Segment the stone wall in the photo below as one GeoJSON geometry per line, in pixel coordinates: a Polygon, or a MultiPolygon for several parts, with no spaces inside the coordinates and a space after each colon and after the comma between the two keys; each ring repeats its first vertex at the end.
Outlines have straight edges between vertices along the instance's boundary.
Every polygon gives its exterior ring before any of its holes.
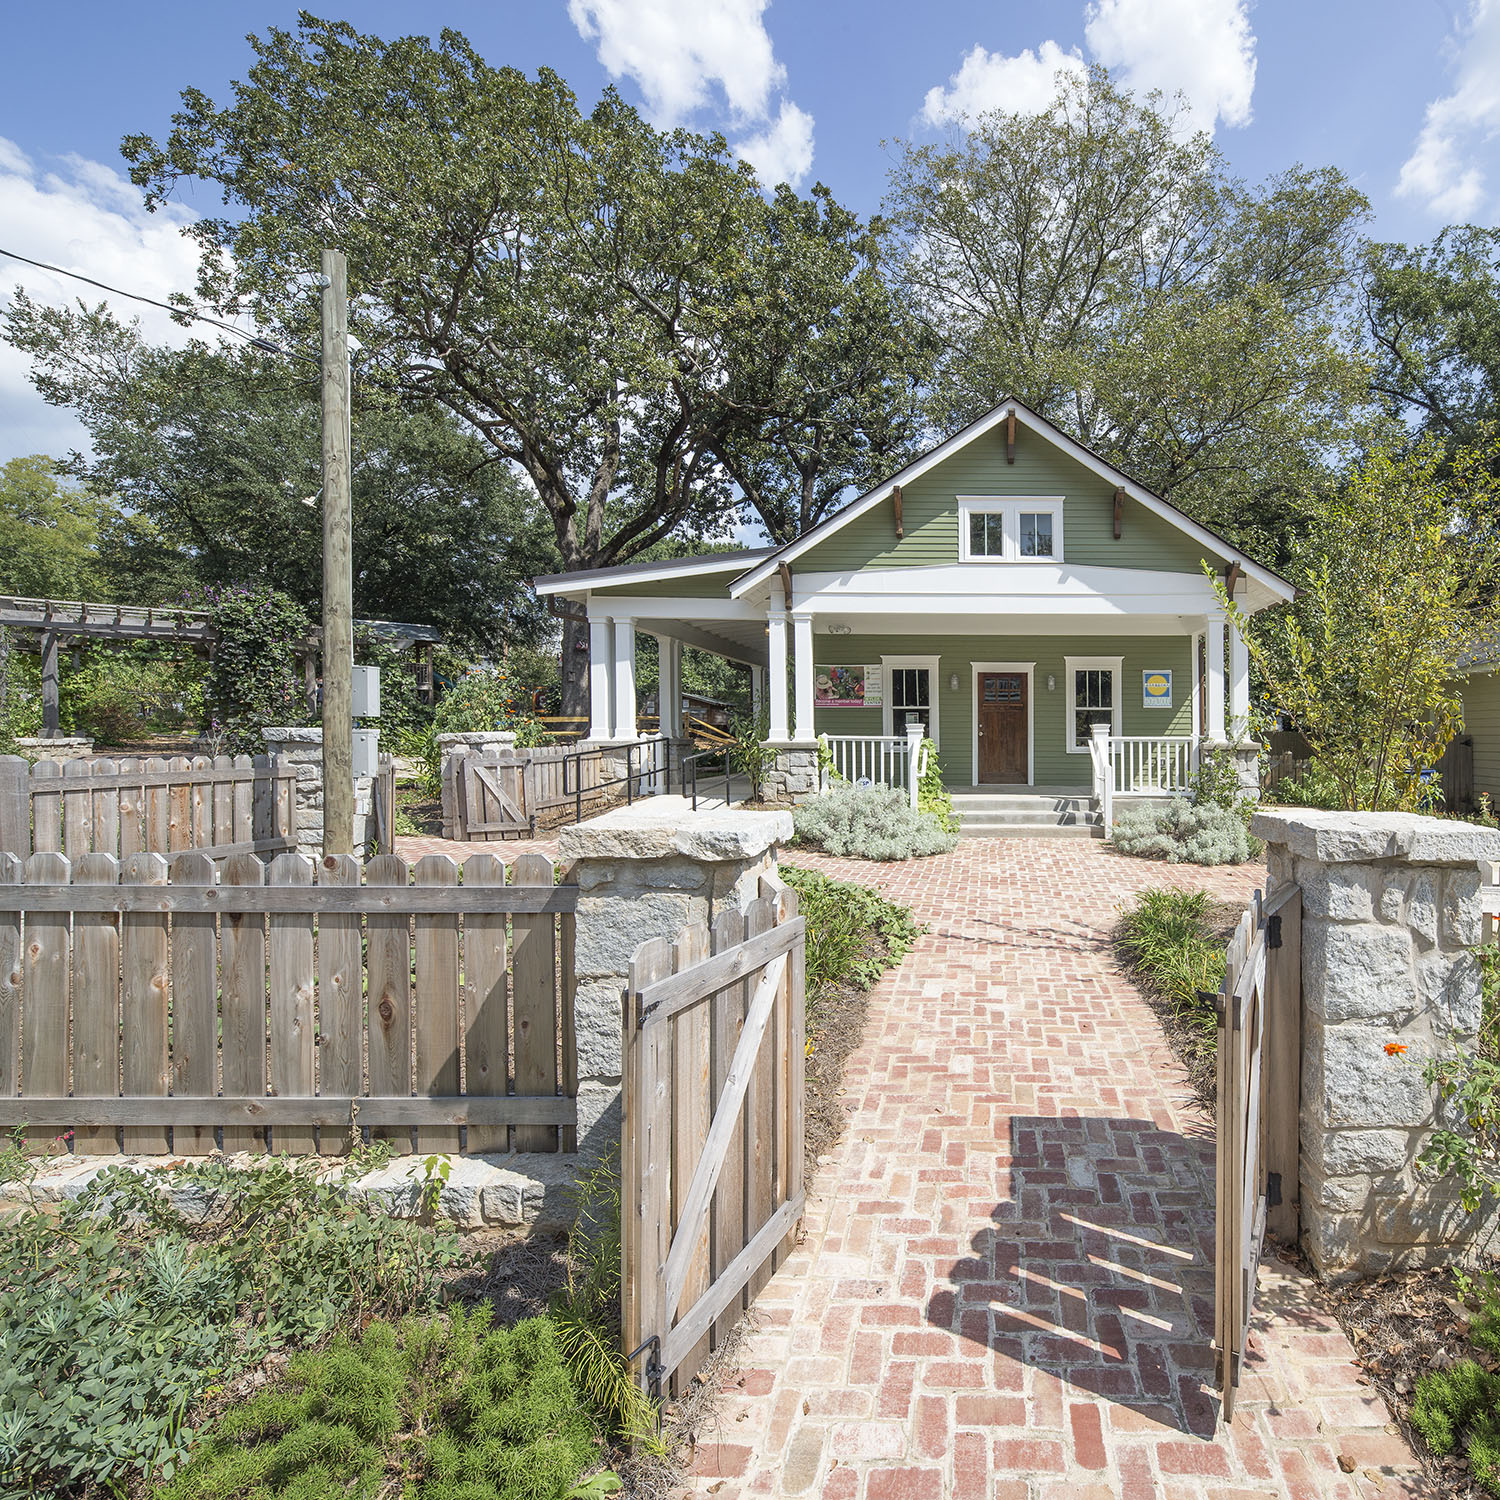
{"type": "Polygon", "coordinates": [[[1459,1258],[1483,1226],[1469,1219],[1448,1184],[1416,1173],[1413,1162],[1434,1122],[1433,1094],[1422,1082],[1422,1065],[1453,1039],[1472,1044],[1480,1021],[1480,971],[1472,949],[1481,938],[1480,883],[1490,861],[1500,860],[1500,832],[1472,825],[1406,814],[1364,814],[1282,810],[1257,812],[1250,828],[1267,843],[1268,899],[1292,880],[1303,893],[1302,961],[1303,995],[1300,1198],[1304,1246],[1321,1273],[1369,1274],[1391,1267],[1439,1263],[1459,1258]],[[1387,1054],[1388,1042],[1407,1049],[1387,1054]]]}
{"type": "MultiPolygon", "coordinates": [[[[291,762],[296,774],[295,817],[299,852],[317,860],[322,855],[323,817],[322,728],[314,727],[267,727],[261,731],[269,755],[282,757],[291,762]]],[[[356,777],[355,782],[355,802],[353,844],[356,852],[374,840],[373,783],[370,777],[356,777]]]]}
{"type": "Polygon", "coordinates": [[[57,762],[92,759],[94,754],[94,743],[91,738],[83,736],[58,736],[48,737],[20,737],[16,742],[17,752],[29,761],[48,760],[57,762]]]}
{"type": "Polygon", "coordinates": [[[790,805],[816,794],[819,788],[819,768],[817,747],[783,747],[776,748],[774,763],[765,778],[763,792],[766,802],[790,805]]]}
{"type": "Polygon", "coordinates": [[[578,1066],[578,1148],[585,1162],[596,1161],[619,1140],[623,1007],[631,958],[640,944],[657,937],[672,939],[687,924],[712,921],[727,905],[743,910],[757,897],[761,874],[775,868],[778,845],[792,836],[791,816],[783,812],[694,811],[682,796],[649,798],[559,831],[559,858],[579,887],[575,950],[575,1030],[578,1066]]]}

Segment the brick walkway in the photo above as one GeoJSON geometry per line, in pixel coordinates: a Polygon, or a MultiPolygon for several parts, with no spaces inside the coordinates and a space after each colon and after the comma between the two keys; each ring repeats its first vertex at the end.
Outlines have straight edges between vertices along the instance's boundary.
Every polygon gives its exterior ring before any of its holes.
{"type": "Polygon", "coordinates": [[[725,1500],[742,1495],[810,1495],[835,1500],[1249,1500],[1333,1500],[1417,1494],[1410,1455],[1310,1283],[1273,1265],[1262,1272],[1254,1355],[1232,1435],[1216,1434],[1211,1381],[1213,1136],[1210,1123],[1191,1104],[1152,1014],[1112,963],[1106,938],[1121,901],[1152,883],[1203,884],[1225,899],[1246,900],[1261,870],[1177,870],[1118,857],[1088,840],[983,840],[938,858],[885,867],[792,852],[790,860],[875,885],[914,908],[931,932],[874,994],[868,1031],[846,1074],[848,1131],[813,1185],[804,1244],[761,1293],[738,1381],[728,1388],[715,1432],[699,1434],[694,1485],[725,1500]]]}

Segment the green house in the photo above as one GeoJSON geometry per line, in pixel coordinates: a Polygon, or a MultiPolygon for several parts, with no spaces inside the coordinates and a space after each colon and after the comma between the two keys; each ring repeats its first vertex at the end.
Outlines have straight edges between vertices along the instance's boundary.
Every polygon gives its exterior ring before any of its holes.
{"type": "Polygon", "coordinates": [[[661,641],[662,733],[677,735],[680,644],[703,647],[753,667],[757,698],[765,704],[783,793],[811,791],[818,741],[825,737],[837,770],[853,779],[911,780],[910,738],[931,740],[948,786],[976,811],[1015,812],[1028,797],[1097,824],[1113,798],[1180,792],[1204,744],[1241,745],[1248,718],[1248,652],[1219,603],[1209,573],[1223,583],[1246,614],[1292,598],[1291,585],[1013,399],[1006,400],[787,546],[555,575],[536,580],[539,592],[572,600],[586,610],[591,630],[591,741],[616,744],[636,738],[635,641],[638,630],[661,641]]]}

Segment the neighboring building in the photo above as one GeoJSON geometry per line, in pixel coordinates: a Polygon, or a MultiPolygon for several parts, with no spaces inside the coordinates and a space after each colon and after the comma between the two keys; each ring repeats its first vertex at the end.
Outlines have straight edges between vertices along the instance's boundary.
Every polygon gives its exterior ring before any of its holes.
{"type": "Polygon", "coordinates": [[[836,744],[904,741],[905,726],[918,721],[936,746],[948,787],[976,792],[1105,797],[1104,779],[1121,795],[1179,790],[1200,743],[1232,744],[1248,722],[1248,654],[1218,603],[1205,563],[1247,614],[1292,598],[1292,586],[1014,400],[1006,401],[785,547],[555,575],[537,580],[539,592],[571,599],[586,609],[591,625],[591,739],[618,742],[635,736],[634,641],[638,630],[662,642],[662,682],[673,682],[682,642],[752,665],[789,788],[806,786],[802,772],[824,733],[836,744]]]}

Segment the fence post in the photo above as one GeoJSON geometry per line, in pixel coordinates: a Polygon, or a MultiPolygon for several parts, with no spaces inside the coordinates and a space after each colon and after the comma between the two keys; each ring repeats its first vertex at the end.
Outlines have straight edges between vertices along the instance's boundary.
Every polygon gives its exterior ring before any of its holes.
{"type": "Polygon", "coordinates": [[[1110,725],[1095,723],[1092,728],[1093,757],[1095,793],[1100,802],[1106,838],[1113,824],[1112,807],[1115,780],[1110,725]]]}
{"type": "Polygon", "coordinates": [[[694,812],[680,804],[663,808],[664,799],[650,798],[559,831],[559,858],[579,887],[574,943],[576,986],[574,1013],[578,1078],[578,1149],[581,1157],[599,1160],[621,1136],[622,1010],[633,955],[640,944],[657,937],[671,943],[682,928],[696,922],[711,924],[721,912],[747,910],[758,894],[760,875],[774,867],[778,845],[792,837],[791,816],[781,812],[748,813],[709,808],[694,812]]]}
{"type": "Polygon", "coordinates": [[[906,727],[907,743],[907,768],[909,788],[909,803],[912,810],[917,810],[919,800],[918,767],[920,748],[926,736],[926,726],[919,722],[909,722],[906,727]]]}

